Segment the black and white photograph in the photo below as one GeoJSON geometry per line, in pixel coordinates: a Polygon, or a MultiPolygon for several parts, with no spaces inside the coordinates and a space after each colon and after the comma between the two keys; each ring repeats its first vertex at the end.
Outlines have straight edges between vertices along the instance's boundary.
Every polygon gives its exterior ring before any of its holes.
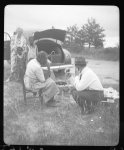
{"type": "Polygon", "coordinates": [[[11,4],[4,7],[4,78],[3,87],[4,91],[3,100],[3,129],[4,143],[8,145],[23,145],[72,146],[116,146],[119,142],[120,118],[119,74],[120,56],[119,17],[119,7],[112,5],[24,5],[15,5],[11,4]]]}

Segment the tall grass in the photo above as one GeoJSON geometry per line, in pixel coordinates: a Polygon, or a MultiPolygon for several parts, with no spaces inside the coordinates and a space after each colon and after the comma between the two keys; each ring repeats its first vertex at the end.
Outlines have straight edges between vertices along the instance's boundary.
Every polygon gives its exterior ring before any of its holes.
{"type": "MultiPolygon", "coordinates": [[[[60,101],[60,106],[53,108],[48,108],[40,105],[40,101],[37,99],[27,94],[27,106],[24,105],[24,101],[22,92],[22,88],[20,84],[11,82],[13,83],[8,83],[4,85],[4,142],[7,144],[28,145],[32,144],[33,145],[96,145],[114,145],[118,143],[119,135],[119,107],[118,103],[114,104],[108,104],[108,106],[103,105],[99,107],[98,111],[94,114],[88,115],[86,116],[81,114],[79,106],[75,103],[70,103],[71,100],[68,99],[68,97],[61,98],[61,95],[57,97],[60,101]],[[104,132],[97,132],[95,131],[100,128],[102,128],[104,132]],[[93,118],[93,122],[89,121],[93,118]],[[98,118],[101,116],[101,119],[98,118]]],[[[10,68],[4,70],[4,75],[5,79],[9,77],[10,68]]],[[[113,85],[105,85],[107,87],[112,86],[114,89],[113,85]]],[[[115,84],[114,86],[117,88],[119,87],[115,84]]]]}

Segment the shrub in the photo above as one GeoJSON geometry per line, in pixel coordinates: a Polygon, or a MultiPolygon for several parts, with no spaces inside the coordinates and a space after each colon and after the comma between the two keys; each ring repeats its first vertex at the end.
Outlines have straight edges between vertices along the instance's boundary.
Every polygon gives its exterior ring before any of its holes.
{"type": "Polygon", "coordinates": [[[116,47],[111,48],[113,47],[107,47],[109,48],[105,48],[103,52],[106,54],[111,53],[119,53],[119,49],[116,47]]]}
{"type": "Polygon", "coordinates": [[[119,49],[118,47],[114,47],[102,48],[96,49],[93,47],[90,48],[90,49],[86,47],[81,47],[80,45],[73,43],[69,44],[71,45],[64,44],[63,47],[70,51],[73,57],[74,54],[74,56],[77,55],[82,55],[87,58],[94,59],[108,60],[115,61],[119,60],[119,49]]]}
{"type": "Polygon", "coordinates": [[[79,44],[73,43],[69,44],[71,45],[65,45],[64,43],[63,47],[67,49],[72,53],[81,53],[84,48],[85,47],[81,47],[79,44]]]}

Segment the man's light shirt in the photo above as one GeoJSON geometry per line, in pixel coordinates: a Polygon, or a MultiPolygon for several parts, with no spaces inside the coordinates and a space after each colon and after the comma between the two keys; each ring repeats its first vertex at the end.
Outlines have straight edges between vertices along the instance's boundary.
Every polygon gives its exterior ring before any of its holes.
{"type": "Polygon", "coordinates": [[[99,91],[103,90],[103,87],[99,79],[95,73],[88,67],[85,67],[79,75],[75,77],[74,81],[71,82],[75,82],[73,84],[77,91],[81,91],[86,89],[93,90],[99,90],[99,91]]]}

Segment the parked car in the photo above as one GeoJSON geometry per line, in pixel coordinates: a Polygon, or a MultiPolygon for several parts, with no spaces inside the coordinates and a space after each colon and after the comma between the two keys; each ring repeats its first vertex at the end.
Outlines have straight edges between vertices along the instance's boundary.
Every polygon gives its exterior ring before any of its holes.
{"type": "MultiPolygon", "coordinates": [[[[49,58],[52,62],[53,65],[62,64],[71,64],[71,55],[69,51],[61,47],[63,41],[64,43],[66,32],[65,30],[55,29],[47,29],[49,30],[45,30],[40,32],[34,32],[34,33],[33,37],[36,44],[38,48],[38,51],[40,51],[42,50],[48,53],[49,57],[49,58]]],[[[8,37],[6,38],[4,38],[4,60],[10,60],[10,46],[11,36],[8,34],[10,33],[4,32],[4,37],[8,37]]]]}
{"type": "MultiPolygon", "coordinates": [[[[55,29],[47,29],[49,30],[39,31],[35,32],[32,34],[34,41],[38,48],[38,52],[43,51],[45,51],[48,55],[48,57],[51,62],[51,68],[54,72],[55,73],[59,73],[59,72],[63,74],[63,70],[65,73],[65,69],[72,68],[71,59],[71,53],[67,50],[62,47],[62,43],[64,42],[65,38],[66,32],[65,30],[55,29]]],[[[5,40],[4,43],[4,60],[10,60],[10,44],[11,38],[9,34],[7,33],[8,37],[9,35],[9,40],[5,40]]],[[[57,74],[56,75],[57,77],[57,74]]]]}
{"type": "Polygon", "coordinates": [[[53,65],[66,64],[71,64],[71,55],[69,51],[63,48],[62,49],[61,43],[64,42],[65,38],[66,32],[65,30],[55,29],[51,29],[47,30],[39,32],[35,32],[34,35],[34,40],[38,48],[38,51],[44,50],[43,51],[47,52],[48,56],[49,54],[49,59],[50,59],[53,65]]]}
{"type": "Polygon", "coordinates": [[[10,46],[11,36],[6,32],[4,32],[4,60],[8,60],[9,62],[10,58],[10,46]]]}

